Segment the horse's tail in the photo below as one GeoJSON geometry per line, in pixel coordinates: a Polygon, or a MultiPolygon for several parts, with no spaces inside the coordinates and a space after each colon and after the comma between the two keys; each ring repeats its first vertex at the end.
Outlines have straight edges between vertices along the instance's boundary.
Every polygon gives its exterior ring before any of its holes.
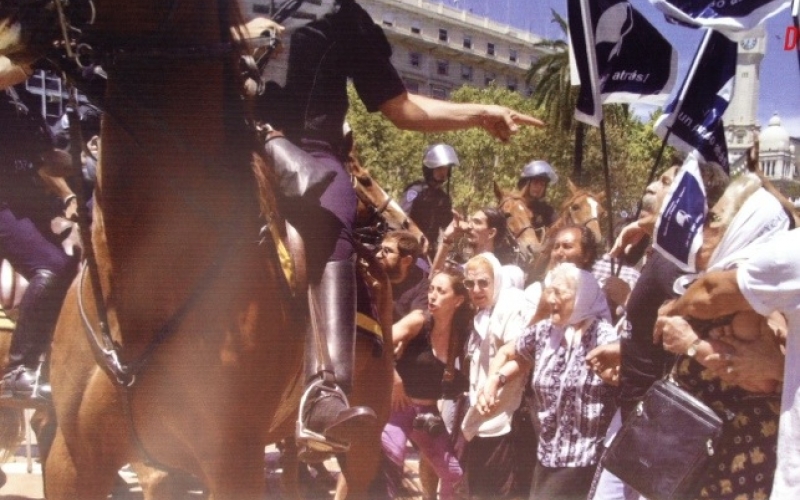
{"type": "Polygon", "coordinates": [[[16,451],[23,441],[25,432],[25,427],[24,410],[20,408],[6,407],[0,407],[0,461],[4,462],[16,451]]]}

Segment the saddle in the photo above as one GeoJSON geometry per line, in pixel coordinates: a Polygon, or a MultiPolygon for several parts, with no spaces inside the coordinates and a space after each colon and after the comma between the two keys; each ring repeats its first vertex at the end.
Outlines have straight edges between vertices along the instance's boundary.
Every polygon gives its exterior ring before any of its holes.
{"type": "MultiPolygon", "coordinates": [[[[357,259],[356,272],[357,302],[356,325],[358,334],[373,341],[373,356],[381,356],[384,348],[383,333],[376,305],[376,295],[382,286],[382,270],[375,256],[373,226],[356,228],[356,247],[357,259]],[[370,233],[369,237],[363,236],[370,233]]],[[[283,279],[292,296],[300,300],[305,300],[308,287],[305,243],[301,235],[288,221],[284,221],[284,231],[279,231],[275,224],[269,224],[262,229],[262,244],[268,236],[276,249],[281,266],[283,279]]]]}

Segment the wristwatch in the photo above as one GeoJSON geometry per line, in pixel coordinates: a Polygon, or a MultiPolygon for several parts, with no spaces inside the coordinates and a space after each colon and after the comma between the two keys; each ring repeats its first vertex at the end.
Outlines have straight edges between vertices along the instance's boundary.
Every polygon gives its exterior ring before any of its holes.
{"type": "Polygon", "coordinates": [[[506,375],[500,372],[497,372],[496,374],[498,378],[498,387],[502,387],[506,385],[507,379],[506,375]]]}
{"type": "Polygon", "coordinates": [[[688,348],[686,354],[689,357],[693,358],[696,356],[699,345],[701,341],[702,340],[698,337],[688,348]]]}

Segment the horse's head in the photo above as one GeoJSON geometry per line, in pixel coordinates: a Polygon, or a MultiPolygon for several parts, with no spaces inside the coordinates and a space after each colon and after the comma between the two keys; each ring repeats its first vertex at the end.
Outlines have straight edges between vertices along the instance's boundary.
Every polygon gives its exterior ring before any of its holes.
{"type": "Polygon", "coordinates": [[[70,37],[86,25],[93,21],[94,7],[93,0],[0,0],[0,54],[5,55],[18,64],[29,64],[44,56],[49,52],[59,47],[75,48],[70,37]]]}
{"type": "Polygon", "coordinates": [[[423,233],[410,217],[405,213],[401,207],[371,176],[368,170],[362,167],[355,155],[351,154],[346,163],[353,180],[353,186],[364,209],[372,215],[377,215],[393,230],[407,230],[417,237],[423,249],[423,253],[427,252],[429,243],[423,233]]]}
{"type": "Polygon", "coordinates": [[[515,191],[503,191],[495,181],[494,186],[495,196],[497,200],[499,209],[505,216],[509,233],[514,239],[521,255],[522,262],[530,262],[540,250],[541,243],[532,224],[533,214],[521,194],[515,191]]]}
{"type": "Polygon", "coordinates": [[[600,217],[606,212],[602,203],[605,197],[605,193],[595,194],[587,190],[581,189],[568,180],[568,185],[571,195],[562,205],[561,210],[561,215],[562,223],[571,225],[586,226],[590,228],[598,242],[602,242],[603,238],[600,226],[600,217]]]}

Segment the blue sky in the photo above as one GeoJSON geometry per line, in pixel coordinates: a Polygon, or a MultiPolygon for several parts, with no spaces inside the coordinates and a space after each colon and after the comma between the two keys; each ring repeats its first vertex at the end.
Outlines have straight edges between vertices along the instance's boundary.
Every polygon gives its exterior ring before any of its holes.
{"type": "MultiPolygon", "coordinates": [[[[800,65],[795,51],[784,51],[784,40],[786,28],[791,25],[791,15],[788,9],[767,21],[767,52],[762,63],[761,84],[759,100],[759,119],[763,128],[776,110],[781,116],[782,122],[792,136],[800,137],[800,65]]],[[[560,29],[551,22],[551,7],[564,16],[566,12],[566,0],[438,0],[463,9],[471,9],[474,14],[486,16],[501,22],[550,38],[560,38],[560,29]]],[[[701,37],[701,32],[665,23],[663,15],[646,0],[630,0],[634,7],[652,22],[679,52],[679,77],[676,89],[684,77],[701,37]]]]}

